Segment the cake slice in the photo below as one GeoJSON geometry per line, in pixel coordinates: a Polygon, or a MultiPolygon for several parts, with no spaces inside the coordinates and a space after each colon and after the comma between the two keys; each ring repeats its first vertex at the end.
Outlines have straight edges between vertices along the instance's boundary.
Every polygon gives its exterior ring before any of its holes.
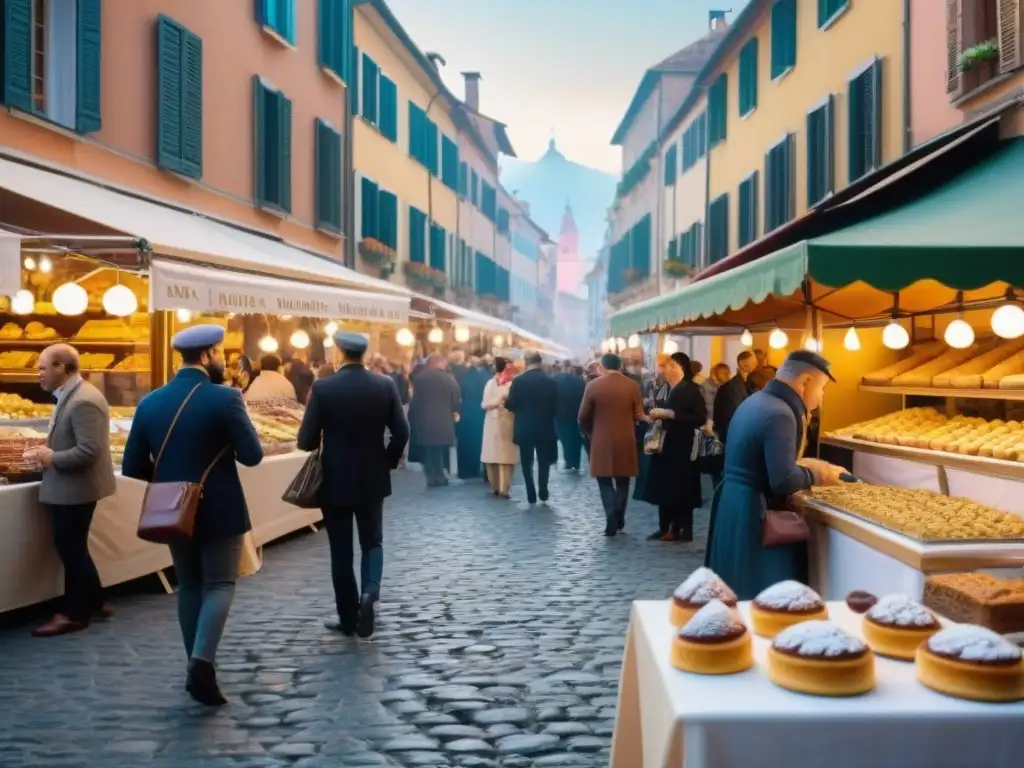
{"type": "Polygon", "coordinates": [[[1000,634],[1024,632],[1024,579],[1002,579],[983,573],[956,573],[929,576],[924,583],[923,604],[951,621],[982,626],[1000,634]]]}

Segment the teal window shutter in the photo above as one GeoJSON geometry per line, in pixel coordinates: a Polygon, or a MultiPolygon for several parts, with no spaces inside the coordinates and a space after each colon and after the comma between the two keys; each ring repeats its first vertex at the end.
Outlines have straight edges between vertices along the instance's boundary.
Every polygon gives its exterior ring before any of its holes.
{"type": "Polygon", "coordinates": [[[160,15],[157,22],[157,88],[156,163],[158,167],[198,179],[202,177],[203,161],[203,68],[201,39],[168,17],[160,15]]]}
{"type": "Polygon", "coordinates": [[[284,211],[291,212],[292,194],[291,182],[292,172],[292,102],[281,94],[279,100],[281,133],[280,146],[280,175],[281,185],[280,190],[281,206],[284,211]]]}
{"type": "Polygon", "coordinates": [[[498,232],[504,234],[509,233],[510,225],[510,220],[509,211],[503,207],[499,207],[497,213],[497,224],[498,232]]]}
{"type": "Polygon", "coordinates": [[[777,0],[772,8],[770,23],[771,39],[771,55],[770,74],[772,79],[777,78],[795,66],[796,62],[797,30],[797,0],[777,0]]]}
{"type": "Polygon", "coordinates": [[[441,181],[450,189],[462,192],[461,173],[464,166],[460,166],[457,144],[446,136],[441,137],[441,181]]]}
{"type": "Polygon", "coordinates": [[[396,195],[385,190],[380,190],[378,195],[379,209],[378,239],[391,248],[397,250],[398,234],[398,203],[396,195]]]}
{"type": "Polygon", "coordinates": [[[409,205],[409,260],[414,263],[426,263],[426,250],[425,246],[426,230],[426,216],[421,210],[409,205]]]}
{"type": "Polygon", "coordinates": [[[793,168],[792,148],[793,144],[793,135],[787,135],[784,139],[769,150],[766,156],[765,169],[765,215],[764,230],[766,234],[789,222],[794,216],[794,190],[792,182],[793,168]]]}
{"type": "Polygon", "coordinates": [[[711,86],[708,97],[709,127],[708,144],[713,146],[727,138],[727,104],[728,84],[727,73],[722,73],[711,86]]]}
{"type": "Polygon", "coordinates": [[[292,106],[291,101],[278,91],[267,87],[258,75],[253,77],[254,89],[254,136],[256,151],[254,197],[258,206],[274,208],[286,212],[291,211],[291,164],[292,106]]]}
{"type": "Polygon", "coordinates": [[[435,223],[431,223],[430,228],[429,251],[429,266],[433,269],[438,270],[442,272],[446,272],[446,232],[444,228],[435,223]]]}
{"type": "Polygon", "coordinates": [[[754,37],[749,40],[740,51],[739,64],[739,116],[745,116],[754,110],[757,106],[758,88],[758,38],[754,37]]]}
{"type": "Polygon", "coordinates": [[[259,24],[263,27],[274,32],[290,44],[294,45],[296,40],[296,10],[294,0],[256,0],[256,17],[259,24]]]}
{"type": "Polygon", "coordinates": [[[425,117],[425,132],[424,139],[426,143],[425,150],[425,164],[432,175],[437,176],[439,172],[439,146],[438,142],[439,136],[437,125],[429,119],[425,117]]]}
{"type": "Polygon", "coordinates": [[[667,248],[667,259],[671,261],[678,261],[678,242],[676,238],[672,238],[668,243],[667,248]]]}
{"type": "Polygon", "coordinates": [[[756,170],[740,183],[738,205],[738,247],[743,247],[757,240],[758,210],[759,175],[756,170]]]}
{"type": "Polygon", "coordinates": [[[378,109],[378,81],[379,69],[375,62],[365,52],[362,57],[362,109],[360,113],[364,118],[376,126],[379,120],[378,109]]]}
{"type": "Polygon", "coordinates": [[[470,171],[470,198],[471,202],[474,206],[478,205],[478,176],[474,169],[470,171]]]}
{"type": "Polygon", "coordinates": [[[812,207],[819,203],[834,191],[834,148],[833,144],[834,124],[834,100],[831,94],[823,105],[809,113],[807,119],[807,207],[812,207]]]}
{"type": "Polygon", "coordinates": [[[32,0],[5,0],[3,10],[3,36],[2,67],[3,85],[2,100],[7,106],[27,112],[33,111],[32,87],[33,35],[33,21],[32,0]]]}
{"type": "Polygon", "coordinates": [[[76,130],[83,134],[99,131],[101,126],[101,23],[102,11],[101,0],[77,0],[76,31],[76,130]]]}
{"type": "Polygon", "coordinates": [[[849,183],[853,182],[880,166],[882,157],[881,146],[881,118],[882,60],[876,60],[873,64],[850,82],[848,90],[848,167],[849,183]]]}
{"type": "Polygon", "coordinates": [[[378,186],[371,179],[363,177],[361,181],[360,195],[361,207],[361,237],[380,239],[380,234],[378,226],[379,193],[378,186]]]}
{"type": "Polygon", "coordinates": [[[348,85],[351,81],[350,64],[350,50],[352,43],[352,28],[353,24],[351,0],[318,0],[318,63],[321,68],[332,73],[348,85]]]}
{"type": "Polygon", "coordinates": [[[468,194],[468,187],[469,183],[468,174],[468,165],[464,162],[460,162],[458,168],[458,194],[464,199],[468,194]]]}
{"type": "Polygon", "coordinates": [[[351,77],[346,81],[349,94],[349,109],[351,114],[355,115],[359,113],[360,98],[360,70],[359,65],[361,57],[361,53],[357,47],[352,46],[350,57],[351,61],[350,65],[351,77]]]}
{"type": "Polygon", "coordinates": [[[665,153],[664,160],[664,182],[665,186],[673,186],[676,181],[678,171],[677,144],[672,144],[665,153]]]}
{"type": "Polygon", "coordinates": [[[697,135],[698,146],[697,153],[697,159],[701,159],[705,157],[707,151],[708,139],[708,124],[707,113],[705,110],[698,119],[699,125],[697,135]]]}
{"type": "Polygon", "coordinates": [[[708,264],[714,264],[728,256],[729,246],[729,225],[728,194],[723,194],[710,203],[708,214],[708,246],[707,250],[708,264]]]}
{"type": "Polygon", "coordinates": [[[425,116],[422,110],[414,103],[411,100],[408,105],[409,139],[409,156],[425,165],[424,153],[425,116]]]}
{"type": "Polygon", "coordinates": [[[397,87],[393,81],[381,74],[379,78],[379,122],[378,126],[383,136],[393,142],[397,142],[398,132],[397,97],[397,87]]]}
{"type": "Polygon", "coordinates": [[[335,233],[340,233],[342,225],[342,158],[341,135],[328,123],[318,118],[315,121],[315,159],[316,227],[335,233]]]}
{"type": "Polygon", "coordinates": [[[847,6],[850,0],[818,0],[818,24],[819,28],[824,27],[832,22],[847,6]]]}

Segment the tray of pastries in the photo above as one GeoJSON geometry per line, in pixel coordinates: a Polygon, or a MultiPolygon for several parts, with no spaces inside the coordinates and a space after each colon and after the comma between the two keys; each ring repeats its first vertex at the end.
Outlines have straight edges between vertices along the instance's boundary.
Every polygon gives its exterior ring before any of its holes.
{"type": "Polygon", "coordinates": [[[287,425],[258,414],[250,413],[250,418],[262,443],[268,444],[287,443],[294,443],[297,438],[297,425],[287,425]]]}
{"type": "Polygon", "coordinates": [[[923,600],[924,604],[943,616],[953,621],[980,625],[1000,634],[1020,636],[1024,631],[1024,579],[1001,578],[985,573],[951,573],[929,576],[925,581],[923,600]]]}
{"type": "Polygon", "coordinates": [[[151,370],[151,358],[149,354],[145,353],[135,353],[124,357],[126,358],[113,366],[113,370],[120,371],[145,372],[151,370]]]}
{"type": "Polygon", "coordinates": [[[97,319],[87,320],[74,335],[73,340],[81,342],[90,341],[117,342],[122,341],[129,341],[133,339],[128,325],[122,319],[97,319]]]}
{"type": "Polygon", "coordinates": [[[1024,539],[1024,518],[966,499],[946,496],[926,490],[881,486],[859,483],[833,487],[814,487],[809,498],[835,510],[855,515],[896,533],[924,542],[937,543],[976,542],[981,543],[1002,543],[1024,539]]]}
{"type": "Polygon", "coordinates": [[[0,420],[31,419],[40,419],[49,418],[53,410],[53,404],[38,404],[14,394],[6,393],[0,393],[0,420]]]}
{"type": "Polygon", "coordinates": [[[79,366],[83,370],[104,370],[110,367],[113,363],[115,359],[115,355],[108,353],[91,353],[88,352],[80,354],[79,366]]]}
{"type": "Polygon", "coordinates": [[[21,371],[35,368],[38,362],[39,354],[35,352],[23,350],[8,350],[0,353],[0,369],[21,371]]]}
{"type": "Polygon", "coordinates": [[[917,388],[964,389],[1006,388],[1024,388],[1024,337],[1012,341],[990,337],[979,339],[967,349],[952,349],[941,342],[930,342],[917,346],[908,357],[864,376],[861,381],[866,385],[917,388]]]}

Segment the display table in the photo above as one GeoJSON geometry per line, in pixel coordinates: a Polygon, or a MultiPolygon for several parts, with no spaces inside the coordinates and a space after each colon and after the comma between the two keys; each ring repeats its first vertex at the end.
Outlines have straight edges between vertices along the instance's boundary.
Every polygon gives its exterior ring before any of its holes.
{"type": "MultiPolygon", "coordinates": [[[[53,544],[48,514],[37,503],[39,483],[0,487],[0,585],[0,613],[51,599],[63,593],[63,570],[53,544]]],[[[136,535],[145,483],[116,475],[116,494],[98,502],[90,534],[90,549],[104,586],[110,586],[160,572],[172,565],[168,547],[141,541],[136,535]]],[[[321,511],[298,509],[281,501],[282,494],[304,462],[306,453],[293,453],[268,457],[256,468],[238,467],[250,514],[256,544],[260,546],[318,522],[321,518],[321,511]]]]}
{"type": "MultiPolygon", "coordinates": [[[[612,747],[611,768],[866,768],[903,768],[911,765],[932,768],[1018,768],[1024,753],[1024,703],[992,705],[969,702],[939,695],[916,682],[914,664],[876,658],[877,687],[870,694],[849,698],[823,698],[792,693],[772,684],[766,676],[766,656],[770,641],[754,636],[755,667],[747,672],[728,676],[703,676],[677,671],[669,663],[673,634],[667,601],[634,602],[625,648],[619,695],[618,717],[612,747]]],[[[828,605],[831,619],[848,632],[860,636],[860,619],[840,601],[828,605]]],[[[749,604],[741,602],[740,611],[749,626],[749,604]]]]}

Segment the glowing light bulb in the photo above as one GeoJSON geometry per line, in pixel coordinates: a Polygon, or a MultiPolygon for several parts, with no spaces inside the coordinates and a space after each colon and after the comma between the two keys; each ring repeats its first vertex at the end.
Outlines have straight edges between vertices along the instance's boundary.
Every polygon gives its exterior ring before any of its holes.
{"type": "Polygon", "coordinates": [[[495,335],[492,340],[494,347],[500,347],[504,346],[505,340],[502,335],[495,335]]]}
{"type": "Polygon", "coordinates": [[[909,332],[898,322],[894,320],[884,327],[882,335],[882,342],[885,347],[896,350],[903,349],[909,345],[910,339],[909,332]]]}
{"type": "Polygon", "coordinates": [[[14,314],[21,315],[31,314],[34,310],[35,306],[35,301],[34,296],[30,290],[22,289],[15,293],[11,300],[11,309],[14,314]]]}
{"type": "Polygon", "coordinates": [[[674,354],[679,351],[678,343],[671,339],[666,339],[663,344],[663,352],[669,355],[674,354]]]}
{"type": "Polygon", "coordinates": [[[334,339],[330,336],[326,336],[323,340],[323,346],[325,349],[330,348],[334,346],[334,339]]]}
{"type": "Polygon", "coordinates": [[[396,342],[401,346],[406,347],[410,347],[414,345],[416,340],[412,331],[403,327],[396,332],[396,342]]]}
{"type": "Polygon", "coordinates": [[[324,329],[325,334],[329,337],[333,336],[337,332],[339,323],[332,321],[327,323],[324,329]]]}
{"type": "Polygon", "coordinates": [[[974,331],[968,323],[960,318],[956,318],[947,327],[944,334],[944,341],[951,347],[957,349],[964,349],[969,347],[974,343],[975,337],[974,331]]]}
{"type": "Polygon", "coordinates": [[[292,333],[289,340],[291,347],[298,349],[306,349],[310,344],[310,338],[308,334],[305,330],[299,329],[292,333]]]}
{"type": "Polygon", "coordinates": [[[844,337],[844,348],[849,351],[859,351],[861,348],[860,340],[855,328],[850,327],[844,337]]]}
{"type": "Polygon", "coordinates": [[[629,348],[637,348],[640,344],[640,338],[638,334],[633,334],[628,337],[627,344],[629,348]]]}
{"type": "Polygon", "coordinates": [[[775,328],[769,336],[769,346],[773,349],[784,349],[788,343],[788,335],[781,329],[775,328]]]}
{"type": "Polygon", "coordinates": [[[269,354],[277,352],[279,348],[279,343],[274,337],[267,335],[258,340],[258,345],[259,351],[269,354]]]}
{"type": "Polygon", "coordinates": [[[117,317],[124,317],[132,314],[138,309],[138,300],[132,291],[126,286],[118,284],[109,288],[104,294],[102,300],[103,307],[108,314],[117,317]]]}
{"type": "Polygon", "coordinates": [[[52,261],[48,257],[44,256],[40,258],[38,264],[38,268],[41,273],[47,274],[51,272],[53,267],[52,261]]]}
{"type": "Polygon", "coordinates": [[[54,307],[59,314],[70,316],[77,316],[85,312],[88,306],[88,295],[84,288],[76,283],[65,283],[57,288],[53,293],[52,300],[54,307]]]}
{"type": "Polygon", "coordinates": [[[428,342],[434,344],[439,344],[444,342],[444,333],[442,329],[436,326],[431,328],[428,334],[428,342]]]}
{"type": "Polygon", "coordinates": [[[805,350],[817,353],[821,351],[821,344],[813,335],[809,335],[805,338],[803,346],[805,350]]]}
{"type": "Polygon", "coordinates": [[[31,257],[26,257],[23,263],[26,270],[32,271],[36,270],[37,266],[36,261],[31,257]]]}
{"type": "Polygon", "coordinates": [[[994,333],[998,336],[1005,339],[1015,339],[1024,334],[1024,311],[1018,303],[1008,303],[996,309],[991,318],[991,326],[994,333]]]}
{"type": "Polygon", "coordinates": [[[454,328],[454,338],[456,342],[463,343],[467,342],[470,337],[470,330],[467,326],[457,325],[454,328]]]}
{"type": "Polygon", "coordinates": [[[741,345],[748,348],[753,346],[754,341],[753,336],[748,329],[744,329],[740,337],[740,341],[741,345]]]}
{"type": "Polygon", "coordinates": [[[177,309],[176,312],[176,319],[181,323],[187,323],[191,321],[192,317],[192,312],[187,309],[177,309]]]}

